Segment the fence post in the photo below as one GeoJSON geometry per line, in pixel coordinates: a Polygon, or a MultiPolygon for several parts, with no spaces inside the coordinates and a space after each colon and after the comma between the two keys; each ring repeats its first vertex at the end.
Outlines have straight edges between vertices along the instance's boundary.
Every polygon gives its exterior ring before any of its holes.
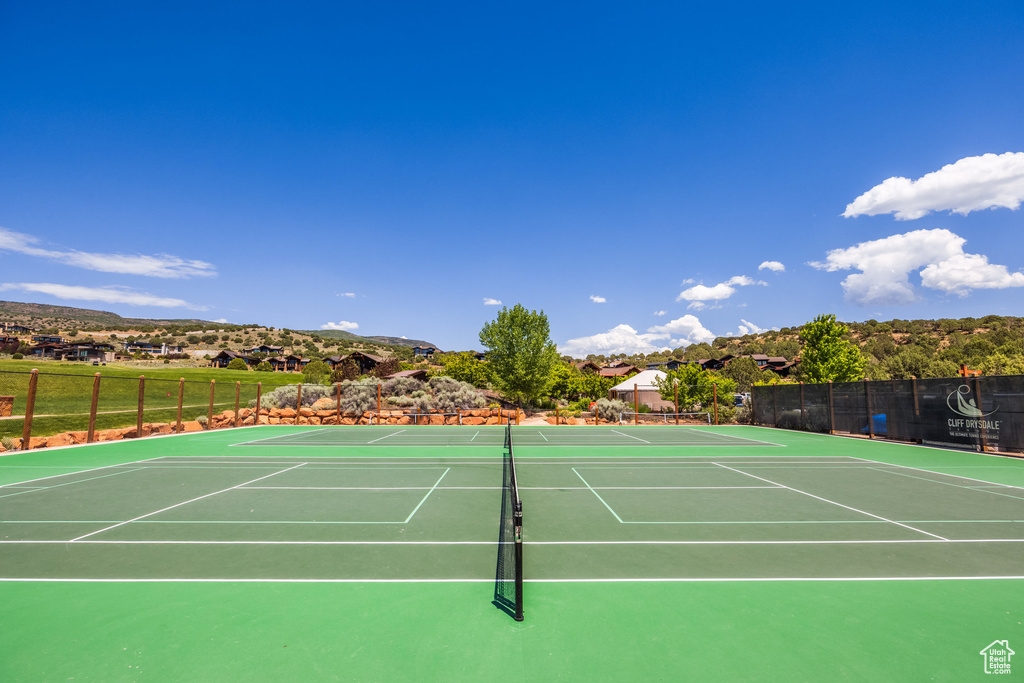
{"type": "Polygon", "coordinates": [[[257,382],[257,388],[256,411],[255,416],[254,425],[258,426],[260,422],[261,396],[261,382],[257,382]]]}
{"type": "Polygon", "coordinates": [[[87,436],[87,443],[93,443],[95,436],[95,428],[98,405],[99,392],[101,376],[100,373],[95,373],[93,387],[87,436]]]}
{"type": "Polygon", "coordinates": [[[916,377],[911,377],[912,387],[912,391],[914,403],[915,417],[919,417],[920,415],[918,394],[917,381],[916,377]]]}
{"type": "Polygon", "coordinates": [[[639,424],[638,417],[639,413],[638,408],[638,388],[636,383],[634,383],[634,417],[635,425],[639,424]]]}
{"type": "Polygon", "coordinates": [[[777,398],[778,384],[772,385],[773,403],[773,426],[777,428],[779,427],[778,415],[777,402],[777,398]]]}
{"type": "MultiPolygon", "coordinates": [[[[380,421],[379,416],[381,412],[381,383],[378,383],[377,388],[377,408],[378,422],[380,421]]],[[[340,390],[340,384],[339,387],[340,390]]]]}
{"type": "Polygon", "coordinates": [[[518,406],[517,405],[515,415],[516,423],[517,427],[520,423],[520,411],[518,406]]]}
{"type": "Polygon", "coordinates": [[[140,375],[139,380],[138,405],[137,412],[137,425],[136,438],[141,438],[143,435],[144,403],[144,375],[140,375]]]}
{"type": "Polygon", "coordinates": [[[38,369],[33,369],[31,372],[27,398],[25,417],[23,426],[22,449],[28,451],[31,447],[31,432],[38,379],[38,369]]]}
{"type": "Polygon", "coordinates": [[[717,400],[717,383],[713,383],[713,400],[714,412],[715,426],[719,425],[719,420],[717,400]]]}
{"type": "Polygon", "coordinates": [[[800,383],[800,399],[801,429],[807,429],[806,423],[805,402],[804,385],[802,381],[800,383]]]}
{"type": "Polygon", "coordinates": [[[209,403],[208,410],[208,416],[207,429],[212,431],[213,427],[213,412],[214,400],[215,384],[215,380],[211,380],[210,391],[209,403]]]}
{"type": "Polygon", "coordinates": [[[341,395],[341,386],[340,382],[336,384],[336,416],[338,420],[338,424],[341,425],[341,413],[340,409],[341,395]]]}
{"type": "Polygon", "coordinates": [[[835,428],[834,407],[833,384],[831,379],[828,382],[827,400],[830,420],[829,425],[830,429],[829,433],[834,435],[836,432],[835,428]]]}
{"type": "Polygon", "coordinates": [[[236,393],[235,400],[234,421],[233,425],[235,428],[239,427],[239,414],[240,392],[240,381],[236,381],[236,393]]]}
{"type": "Polygon", "coordinates": [[[301,382],[297,384],[297,396],[296,415],[294,419],[294,424],[297,425],[299,424],[299,419],[301,415],[301,406],[302,386],[301,382]]]}
{"type": "Polygon", "coordinates": [[[675,415],[675,424],[678,425],[679,423],[679,417],[678,394],[678,378],[674,382],[674,393],[675,415]]]}
{"type": "Polygon", "coordinates": [[[864,381],[867,414],[868,422],[869,438],[874,439],[875,437],[872,414],[872,409],[870,393],[870,383],[866,377],[864,381]]]}
{"type": "MultiPolygon", "coordinates": [[[[984,417],[979,417],[978,421],[980,429],[981,445],[981,452],[987,452],[987,431],[984,417]]],[[[976,405],[981,412],[983,408],[982,402],[982,398],[980,390],[980,381],[977,377],[973,379],[974,391],[976,398],[976,405]]]]}
{"type": "Polygon", "coordinates": [[[182,433],[182,413],[183,407],[184,387],[185,379],[180,377],[179,382],[179,390],[177,406],[176,423],[176,433],[182,433]]]}
{"type": "Polygon", "coordinates": [[[457,409],[458,425],[462,426],[462,422],[461,407],[457,407],[457,409]]]}
{"type": "Polygon", "coordinates": [[[560,425],[560,412],[559,407],[556,402],[556,410],[555,408],[556,416],[556,425],[560,425]]]}

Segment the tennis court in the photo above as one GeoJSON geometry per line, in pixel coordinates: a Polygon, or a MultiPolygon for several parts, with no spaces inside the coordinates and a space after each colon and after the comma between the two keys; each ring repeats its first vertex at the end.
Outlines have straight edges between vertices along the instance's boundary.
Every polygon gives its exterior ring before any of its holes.
{"type": "Polygon", "coordinates": [[[512,427],[523,522],[525,621],[518,623],[492,604],[502,496],[503,427],[259,427],[10,455],[0,459],[0,616],[4,680],[267,679],[292,678],[478,680],[512,675],[544,680],[581,677],[634,680],[684,677],[792,680],[966,679],[985,676],[979,651],[994,640],[1024,641],[1024,460],[756,427],[519,427],[512,427]]]}

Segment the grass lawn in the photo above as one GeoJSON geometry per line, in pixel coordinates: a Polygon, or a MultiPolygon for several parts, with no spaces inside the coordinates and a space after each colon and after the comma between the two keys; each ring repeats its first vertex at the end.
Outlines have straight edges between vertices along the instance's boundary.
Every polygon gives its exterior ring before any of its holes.
{"type": "MultiPolygon", "coordinates": [[[[87,430],[95,372],[101,375],[96,429],[106,429],[135,425],[139,395],[139,377],[144,376],[144,421],[149,422],[167,422],[175,420],[180,378],[185,378],[183,419],[188,420],[207,414],[213,380],[215,413],[235,407],[236,383],[240,382],[239,403],[242,408],[257,396],[257,382],[262,384],[264,393],[279,386],[301,382],[302,374],[237,371],[214,368],[186,368],[169,365],[142,368],[112,364],[94,366],[90,364],[42,361],[36,360],[0,360],[0,396],[15,396],[13,415],[24,415],[31,369],[39,369],[39,373],[32,432],[34,436],[46,436],[67,431],[87,430]]],[[[23,429],[23,419],[0,419],[0,436],[20,437],[23,429]]]]}

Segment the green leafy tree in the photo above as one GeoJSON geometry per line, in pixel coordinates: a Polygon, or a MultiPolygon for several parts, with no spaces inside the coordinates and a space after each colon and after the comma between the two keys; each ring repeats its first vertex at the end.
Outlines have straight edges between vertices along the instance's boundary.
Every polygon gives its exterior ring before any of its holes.
{"type": "Polygon", "coordinates": [[[273,366],[265,360],[259,363],[255,368],[255,371],[264,372],[273,372],[273,366]]]}
{"type": "Polygon", "coordinates": [[[719,375],[734,380],[738,389],[745,392],[749,390],[752,385],[761,379],[761,375],[768,371],[762,371],[757,364],[757,362],[751,358],[735,358],[728,363],[723,369],[719,371],[719,375]]]}
{"type": "Polygon", "coordinates": [[[706,409],[711,406],[716,392],[715,386],[717,383],[717,394],[719,406],[732,406],[736,384],[731,378],[718,376],[696,364],[689,364],[667,372],[664,378],[655,378],[654,383],[663,399],[670,401],[674,400],[676,388],[678,386],[679,409],[683,412],[693,411],[700,407],[706,409]]]}
{"type": "Polygon", "coordinates": [[[438,354],[435,358],[438,363],[442,365],[442,370],[435,374],[449,377],[470,384],[478,388],[486,388],[490,382],[489,363],[477,360],[470,352],[460,352],[458,353],[438,354]]]}
{"type": "Polygon", "coordinates": [[[303,369],[303,380],[305,384],[326,384],[331,374],[331,369],[324,361],[316,360],[307,364],[303,369]]]}
{"type": "Polygon", "coordinates": [[[490,365],[493,385],[509,399],[520,403],[531,402],[544,394],[550,384],[552,371],[560,361],[556,346],[550,339],[550,328],[547,317],[543,312],[529,311],[519,303],[511,309],[504,307],[494,321],[486,323],[479,333],[479,341],[487,350],[487,358],[490,365]]]}
{"type": "Polygon", "coordinates": [[[851,381],[862,379],[866,363],[859,350],[853,343],[846,339],[848,329],[844,324],[837,322],[834,314],[816,316],[813,321],[804,325],[800,335],[804,345],[801,355],[800,369],[805,380],[812,383],[851,381]]]}
{"type": "Polygon", "coordinates": [[[248,370],[248,366],[244,360],[240,358],[234,358],[227,364],[227,369],[232,370],[248,370]]]}

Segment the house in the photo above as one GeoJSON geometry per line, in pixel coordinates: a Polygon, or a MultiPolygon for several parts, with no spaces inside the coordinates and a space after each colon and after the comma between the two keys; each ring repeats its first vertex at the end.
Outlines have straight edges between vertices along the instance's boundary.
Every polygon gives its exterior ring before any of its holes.
{"type": "Polygon", "coordinates": [[[579,361],[574,361],[573,366],[582,372],[595,373],[599,373],[600,368],[597,364],[590,360],[581,360],[579,361]]]}
{"type": "Polygon", "coordinates": [[[486,360],[486,354],[482,352],[470,351],[469,353],[478,361],[482,361],[486,360]]]}
{"type": "Polygon", "coordinates": [[[115,346],[109,343],[91,342],[83,342],[85,343],[67,344],[61,352],[61,360],[74,360],[87,362],[91,361],[104,362],[113,361],[115,356],[115,346]]]}
{"type": "Polygon", "coordinates": [[[598,374],[602,377],[624,377],[638,372],[638,368],[632,365],[624,363],[620,363],[611,366],[607,366],[599,369],[598,374]]]}
{"type": "Polygon", "coordinates": [[[0,335],[0,346],[12,344],[20,344],[19,338],[11,336],[4,335],[0,335]]]}
{"type": "Polygon", "coordinates": [[[388,379],[407,377],[421,381],[426,381],[427,377],[428,371],[424,369],[419,369],[417,370],[406,370],[397,372],[387,376],[388,379]]]}
{"type": "Polygon", "coordinates": [[[267,359],[275,372],[295,372],[300,371],[303,366],[303,360],[302,356],[290,355],[285,357],[279,356],[267,359]]]}
{"type": "Polygon", "coordinates": [[[29,328],[20,324],[0,322],[0,330],[7,333],[24,334],[30,334],[32,330],[29,328]]]}
{"type": "Polygon", "coordinates": [[[674,402],[662,399],[658,388],[654,383],[655,379],[663,380],[667,378],[667,374],[659,370],[645,370],[610,389],[611,398],[623,401],[630,405],[634,405],[634,401],[647,406],[654,412],[674,410],[674,402]]]}
{"type": "Polygon", "coordinates": [[[29,353],[34,356],[40,358],[61,358],[61,352],[65,348],[63,344],[57,343],[41,343],[33,346],[29,349],[29,353]]]}
{"type": "Polygon", "coordinates": [[[137,353],[142,354],[159,355],[178,354],[183,353],[184,348],[179,345],[162,344],[158,346],[147,342],[125,342],[123,345],[124,353],[131,355],[137,353]]]}
{"type": "Polygon", "coordinates": [[[646,364],[647,369],[651,369],[676,370],[680,367],[688,364],[688,361],[685,361],[674,359],[665,362],[651,363],[646,364]]]}
{"type": "Polygon", "coordinates": [[[377,365],[383,361],[382,357],[357,351],[350,354],[343,359],[345,361],[352,360],[356,362],[359,368],[360,374],[366,374],[373,370],[377,365]]]}
{"type": "Polygon", "coordinates": [[[696,362],[706,370],[719,370],[723,368],[729,360],[731,360],[732,356],[728,356],[728,358],[723,357],[722,359],[700,359],[696,362]]]}
{"type": "Polygon", "coordinates": [[[210,360],[212,367],[226,368],[232,360],[239,358],[243,360],[247,366],[256,366],[260,361],[253,357],[229,350],[223,350],[210,360]]]}
{"type": "Polygon", "coordinates": [[[284,347],[280,346],[276,346],[264,344],[250,348],[242,349],[242,353],[253,355],[257,353],[261,353],[269,355],[282,355],[284,347]]]}
{"type": "Polygon", "coordinates": [[[39,344],[61,344],[65,342],[64,338],[54,335],[35,335],[31,337],[31,342],[39,344]]]}
{"type": "Polygon", "coordinates": [[[425,347],[416,346],[412,348],[414,357],[420,356],[428,358],[434,354],[438,350],[436,348],[431,346],[425,347]]]}

